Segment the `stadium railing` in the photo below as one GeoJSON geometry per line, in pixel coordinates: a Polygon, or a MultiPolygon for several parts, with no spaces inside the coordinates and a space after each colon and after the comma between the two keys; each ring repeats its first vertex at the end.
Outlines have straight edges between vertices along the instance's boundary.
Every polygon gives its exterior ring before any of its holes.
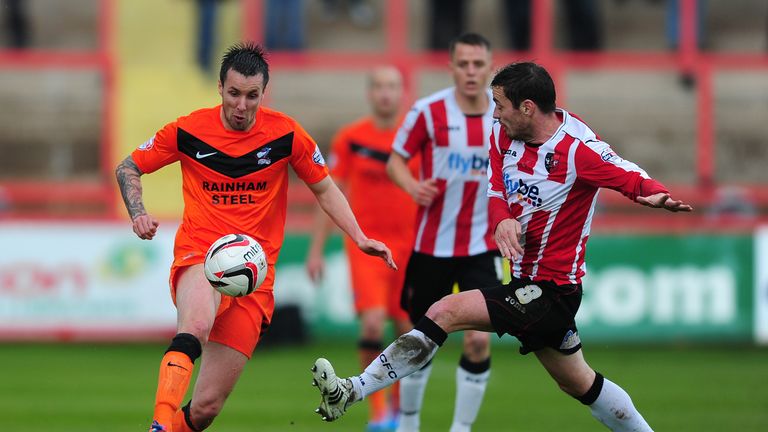
{"type": "Polygon", "coordinates": [[[115,64],[113,50],[113,40],[115,21],[115,0],[97,0],[98,8],[96,15],[96,48],[91,50],[79,49],[41,49],[33,47],[22,49],[0,49],[0,70],[13,71],[95,71],[100,77],[101,116],[98,149],[98,172],[84,178],[48,178],[20,179],[4,177],[0,181],[0,217],[11,218],[76,218],[86,217],[117,218],[115,201],[117,197],[113,179],[113,172],[115,89],[115,64]]]}
{"type": "MultiPolygon", "coordinates": [[[[674,52],[629,51],[573,52],[559,50],[555,47],[554,0],[538,0],[532,3],[531,48],[527,53],[505,51],[495,54],[498,62],[507,62],[522,57],[536,59],[550,70],[558,86],[558,101],[567,104],[568,92],[566,74],[573,71],[600,70],[631,70],[672,71],[691,75],[696,80],[696,179],[694,184],[672,185],[680,198],[690,201],[698,208],[711,208],[720,188],[715,175],[715,137],[714,77],[717,72],[737,70],[768,71],[768,55],[763,53],[701,52],[696,43],[696,0],[680,0],[680,47],[674,52]]],[[[6,208],[3,218],[77,218],[85,216],[112,219],[122,215],[117,209],[118,193],[112,182],[115,120],[114,57],[115,0],[98,0],[98,47],[92,51],[0,51],[0,69],[73,69],[98,70],[102,77],[102,122],[98,176],[94,179],[19,180],[4,178],[0,186],[6,208]]],[[[376,52],[313,50],[298,52],[273,52],[269,58],[275,70],[366,70],[370,65],[385,62],[398,66],[405,75],[407,100],[413,100],[416,93],[416,75],[423,72],[444,70],[447,53],[415,50],[408,46],[408,0],[383,1],[385,48],[376,52]]],[[[632,204],[616,194],[603,193],[601,205],[605,211],[596,220],[597,227],[645,226],[670,227],[662,218],[639,211],[626,210],[632,204]]],[[[753,218],[714,217],[707,213],[687,219],[684,226],[691,227],[691,220],[706,227],[712,221],[742,230],[765,222],[768,211],[768,184],[742,184],[746,197],[757,211],[753,218]]],[[[263,12],[266,2],[259,0],[240,0],[244,39],[264,41],[263,12]]],[[[293,205],[299,212],[290,212],[289,229],[302,230],[309,226],[306,211],[312,198],[298,186],[291,191],[293,205]]]]}
{"type": "MultiPolygon", "coordinates": [[[[739,70],[768,71],[768,55],[762,53],[702,52],[696,44],[696,0],[680,0],[680,42],[677,51],[650,52],[626,51],[576,52],[562,51],[555,48],[554,0],[532,1],[531,48],[528,53],[508,52],[494,53],[497,62],[501,64],[521,58],[532,58],[547,67],[557,84],[558,102],[567,105],[568,92],[566,74],[573,71],[604,70],[620,70],[674,71],[690,76],[695,80],[696,104],[696,179],[694,184],[671,184],[678,198],[691,202],[699,211],[692,216],[671,221],[661,213],[644,211],[619,194],[608,192],[601,194],[601,212],[595,219],[595,228],[610,230],[642,229],[651,230],[749,230],[768,221],[768,184],[742,184],[737,186],[745,191],[744,196],[754,208],[755,215],[724,214],[713,211],[722,186],[715,178],[715,136],[714,77],[717,72],[739,70]]],[[[301,52],[273,52],[269,60],[275,69],[296,70],[366,70],[370,65],[385,62],[398,66],[404,72],[407,100],[413,100],[417,90],[414,85],[418,73],[431,70],[443,71],[447,60],[447,53],[417,51],[408,47],[408,0],[389,0],[384,5],[385,48],[378,52],[335,52],[312,50],[301,52]]],[[[263,40],[263,10],[265,2],[261,0],[241,0],[244,37],[250,40],[263,40]]],[[[304,230],[310,226],[310,217],[299,211],[291,214],[289,229],[304,230]]],[[[300,186],[290,192],[295,206],[303,209],[313,199],[300,186]]]]}

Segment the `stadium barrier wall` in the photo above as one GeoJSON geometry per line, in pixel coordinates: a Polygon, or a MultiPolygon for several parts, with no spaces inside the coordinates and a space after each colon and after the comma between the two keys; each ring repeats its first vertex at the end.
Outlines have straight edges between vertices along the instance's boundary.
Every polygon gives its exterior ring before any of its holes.
{"type": "MultiPolygon", "coordinates": [[[[577,320],[584,341],[651,342],[768,342],[768,270],[758,264],[768,262],[768,227],[753,234],[593,235],[587,252],[588,274],[584,281],[585,293],[577,320]]],[[[162,222],[158,236],[150,242],[137,239],[125,222],[9,222],[0,224],[0,322],[0,340],[150,339],[172,335],[175,325],[175,314],[168,292],[167,280],[176,223],[162,222]]],[[[303,266],[309,239],[307,235],[288,234],[279,260],[275,289],[277,306],[297,305],[314,337],[355,337],[357,332],[344,254],[338,236],[331,239],[326,250],[327,270],[324,279],[317,287],[308,280],[303,266]]]]}
{"type": "Polygon", "coordinates": [[[764,345],[768,345],[768,226],[764,226],[756,230],[755,239],[755,275],[754,298],[755,311],[754,326],[754,332],[756,343],[764,345]]]}
{"type": "Polygon", "coordinates": [[[132,232],[128,223],[82,221],[69,223],[53,222],[8,222],[0,224],[0,329],[0,338],[17,340],[62,339],[144,339],[173,331],[176,316],[167,291],[168,268],[172,260],[170,253],[175,230],[164,224],[153,241],[140,241],[132,232]]]}

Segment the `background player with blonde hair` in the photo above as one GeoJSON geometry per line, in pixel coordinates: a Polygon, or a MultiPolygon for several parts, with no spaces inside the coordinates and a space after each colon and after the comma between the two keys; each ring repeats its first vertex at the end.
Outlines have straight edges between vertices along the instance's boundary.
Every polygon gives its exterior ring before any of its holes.
{"type": "MultiPolygon", "coordinates": [[[[417,322],[434,302],[451,293],[456,284],[461,291],[499,284],[501,276],[501,264],[489,225],[488,202],[483,186],[487,183],[488,141],[492,126],[493,100],[487,85],[492,72],[492,60],[489,40],[476,33],[465,33],[454,39],[450,46],[450,68],[454,86],[437,92],[417,101],[407,115],[393,144],[393,151],[388,164],[389,176],[419,204],[413,253],[408,263],[402,301],[413,323],[417,322]],[[417,155],[421,155],[420,176],[415,178],[406,166],[407,161],[417,155]]],[[[475,421],[481,405],[490,373],[490,337],[483,332],[467,331],[464,335],[464,350],[456,371],[457,390],[451,432],[469,431],[475,421]]],[[[401,401],[400,432],[419,431],[419,417],[426,384],[431,371],[431,363],[401,382],[401,401]]]]}

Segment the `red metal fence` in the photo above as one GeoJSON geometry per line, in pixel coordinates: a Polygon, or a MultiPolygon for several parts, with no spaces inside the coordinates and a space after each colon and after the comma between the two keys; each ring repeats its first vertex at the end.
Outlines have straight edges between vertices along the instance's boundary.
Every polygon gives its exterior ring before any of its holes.
{"type": "MultiPolygon", "coordinates": [[[[558,102],[563,104],[568,95],[567,80],[562,78],[570,72],[592,70],[622,70],[669,71],[690,74],[696,81],[696,179],[695,184],[675,185],[684,198],[699,205],[710,205],[715,196],[714,166],[715,144],[714,74],[724,71],[768,71],[768,55],[761,53],[701,52],[696,43],[696,0],[680,0],[680,46],[675,52],[629,51],[573,52],[558,50],[555,46],[554,9],[553,0],[532,1],[531,48],[529,52],[496,52],[497,62],[504,63],[520,58],[533,58],[547,67],[558,85],[558,102]]],[[[0,51],[0,69],[86,69],[99,71],[103,79],[103,127],[101,135],[99,179],[93,181],[75,180],[53,181],[20,181],[5,179],[1,185],[7,200],[12,204],[33,204],[80,203],[85,208],[96,209],[95,217],[116,218],[123,213],[116,211],[115,203],[119,199],[113,180],[114,149],[115,73],[113,41],[115,29],[114,0],[99,0],[98,27],[98,48],[93,51],[0,51]]],[[[373,64],[385,62],[398,66],[404,72],[407,98],[412,101],[419,91],[415,86],[417,73],[444,69],[447,56],[445,52],[426,52],[408,47],[408,0],[389,0],[384,3],[385,49],[376,52],[308,50],[300,52],[273,52],[269,59],[274,70],[365,70],[373,64]]],[[[266,3],[261,0],[241,0],[244,39],[263,41],[263,9],[266,3]]],[[[768,205],[768,184],[744,185],[755,204],[764,211],[768,205]]],[[[624,214],[619,214],[621,219],[615,219],[609,216],[597,218],[598,225],[609,227],[635,223],[624,214]]],[[[723,224],[739,229],[766,221],[760,216],[744,223],[741,219],[712,223],[715,228],[723,224]]],[[[625,201],[604,193],[604,208],[622,207],[625,201]]],[[[690,227],[692,221],[707,227],[712,220],[704,216],[684,220],[684,225],[690,227]]],[[[11,216],[28,218],[47,217],[45,212],[15,214],[11,211],[11,216]]],[[[312,198],[298,189],[295,194],[300,202],[312,198]]],[[[299,216],[291,223],[299,229],[305,225],[303,217],[299,216]]],[[[656,217],[639,212],[643,223],[656,217]]],[[[665,226],[660,221],[649,226],[665,226]]],[[[76,213],[68,216],[83,217],[76,213]]]]}

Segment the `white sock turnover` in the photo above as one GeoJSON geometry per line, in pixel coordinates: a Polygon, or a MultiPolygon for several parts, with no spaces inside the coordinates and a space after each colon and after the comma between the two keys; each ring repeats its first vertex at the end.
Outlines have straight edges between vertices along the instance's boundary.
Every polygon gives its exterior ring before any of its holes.
{"type": "Polygon", "coordinates": [[[602,389],[594,403],[589,405],[592,415],[612,431],[627,432],[652,432],[651,428],[634,406],[630,396],[620,387],[607,379],[604,379],[602,389]]]}

